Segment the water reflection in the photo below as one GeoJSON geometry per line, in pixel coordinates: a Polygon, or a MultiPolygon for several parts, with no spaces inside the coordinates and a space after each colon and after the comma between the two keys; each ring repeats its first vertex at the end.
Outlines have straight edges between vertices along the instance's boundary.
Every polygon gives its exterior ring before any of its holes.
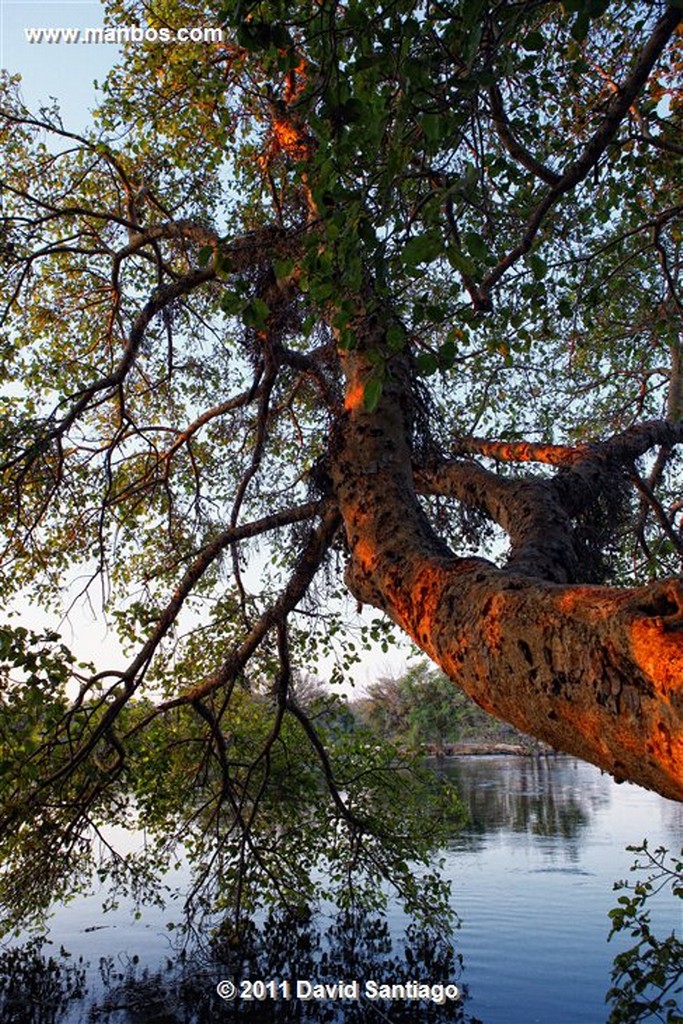
{"type": "Polygon", "coordinates": [[[64,949],[54,952],[50,950],[52,944],[43,937],[36,937],[21,946],[0,951],[0,1020],[7,1024],[58,1024],[70,1018],[72,1007],[84,1001],[87,992],[86,981],[87,964],[80,957],[75,962],[64,949]]]}
{"type": "MultiPolygon", "coordinates": [[[[683,833],[683,807],[630,785],[619,786],[590,766],[568,758],[534,759],[479,757],[450,762],[443,768],[457,784],[470,812],[470,825],[442,852],[462,925],[456,939],[466,963],[447,942],[410,924],[395,904],[386,919],[374,914],[303,916],[292,913],[273,916],[253,927],[239,944],[227,928],[187,954],[168,957],[166,919],[160,914],[153,924],[133,926],[130,906],[102,919],[97,898],[59,909],[51,930],[75,955],[58,955],[58,945],[34,944],[0,955],[0,1021],[5,1024],[185,1024],[319,1022],[323,1024],[409,1024],[483,1021],[487,1024],[595,1024],[606,1019],[605,996],[618,941],[608,944],[609,910],[615,905],[614,880],[628,876],[633,857],[624,848],[648,835],[652,844],[679,850],[683,833]],[[219,979],[310,978],[328,985],[345,978],[468,982],[468,999],[457,1004],[290,1002],[221,1003],[214,988],[219,979]]],[[[661,936],[680,928],[680,903],[658,906],[652,924],[661,936]]]]}
{"type": "Polygon", "coordinates": [[[323,932],[320,917],[295,912],[271,914],[261,926],[249,925],[238,940],[230,929],[219,930],[210,943],[182,952],[151,971],[133,957],[123,964],[112,957],[102,958],[99,965],[100,990],[95,998],[89,995],[84,982],[87,963],[74,964],[64,948],[57,954],[46,949],[41,939],[0,954],[0,1019],[7,1024],[202,1024],[218,1021],[269,1024],[315,1021],[319,1024],[357,1024],[390,1020],[394,1024],[414,1024],[418,1022],[481,1024],[465,1011],[466,991],[460,1000],[440,999],[439,983],[461,986],[462,961],[450,943],[431,931],[410,924],[398,940],[384,916],[357,911],[338,913],[323,932]],[[220,1000],[216,990],[217,981],[231,979],[240,993],[244,979],[289,979],[293,995],[300,979],[324,986],[359,981],[360,998],[220,1000]],[[430,983],[434,998],[385,1001],[367,999],[365,985],[371,979],[386,984],[430,983]]]}
{"type": "Polygon", "coordinates": [[[578,840],[599,809],[609,804],[611,781],[607,776],[594,775],[590,787],[578,787],[573,774],[573,762],[549,757],[531,757],[511,760],[504,757],[475,757],[456,760],[443,764],[440,769],[455,785],[469,813],[468,829],[453,839],[453,849],[478,849],[495,833],[524,833],[539,837],[559,837],[567,841],[567,851],[571,849],[571,841],[578,840]]]}

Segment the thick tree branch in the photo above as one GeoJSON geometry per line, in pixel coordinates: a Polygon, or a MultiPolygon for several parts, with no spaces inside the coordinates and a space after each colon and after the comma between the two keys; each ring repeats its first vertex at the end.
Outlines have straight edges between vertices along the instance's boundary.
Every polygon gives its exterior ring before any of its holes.
{"type": "Polygon", "coordinates": [[[553,465],[569,465],[583,457],[586,451],[586,446],[561,445],[529,442],[510,442],[474,437],[460,438],[448,447],[452,455],[478,454],[503,462],[535,462],[553,465]]]}
{"type": "Polygon", "coordinates": [[[608,483],[606,476],[615,469],[629,470],[636,460],[658,446],[672,448],[683,441],[683,421],[673,423],[666,420],[656,420],[642,423],[602,442],[587,446],[579,458],[575,459],[571,465],[562,468],[555,477],[553,486],[560,501],[570,515],[579,514],[608,483]]]}
{"type": "MultiPolygon", "coordinates": [[[[402,390],[401,366],[396,366],[376,408],[370,412],[363,403],[364,383],[373,368],[364,351],[382,346],[376,330],[367,324],[356,351],[346,353],[347,411],[333,469],[334,486],[344,520],[351,557],[346,582],[358,598],[384,610],[460,686],[487,710],[550,744],[675,799],[683,800],[683,584],[673,580],[634,590],[557,583],[498,568],[481,559],[456,558],[435,536],[417,504],[411,471],[405,385],[402,390]]],[[[601,446],[600,458],[622,461],[650,448],[663,432],[681,427],[647,424],[601,446]]],[[[560,473],[577,473],[576,465],[560,473]]]]}
{"type": "Polygon", "coordinates": [[[448,461],[416,472],[415,483],[418,492],[450,497],[482,510],[505,530],[510,539],[510,550],[506,564],[509,571],[556,582],[574,582],[577,578],[579,562],[571,520],[547,479],[528,477],[501,477],[472,462],[448,461]]]}

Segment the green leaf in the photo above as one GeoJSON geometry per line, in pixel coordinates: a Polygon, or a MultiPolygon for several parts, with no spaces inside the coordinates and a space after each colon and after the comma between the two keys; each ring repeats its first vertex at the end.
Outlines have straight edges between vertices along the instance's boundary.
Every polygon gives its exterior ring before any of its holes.
{"type": "Polygon", "coordinates": [[[467,231],[464,235],[463,239],[468,250],[475,259],[484,260],[489,256],[489,246],[485,239],[479,234],[473,231],[467,231]]]}
{"type": "Polygon", "coordinates": [[[200,248],[198,255],[198,262],[201,267],[207,266],[213,256],[214,250],[213,246],[209,245],[200,248]]]}
{"type": "Polygon", "coordinates": [[[442,369],[451,369],[455,362],[456,350],[456,346],[453,340],[448,340],[438,348],[438,357],[439,367],[442,369]]]}
{"type": "Polygon", "coordinates": [[[246,301],[244,297],[236,292],[232,291],[225,291],[221,297],[220,304],[222,311],[229,315],[236,315],[242,312],[246,305],[246,301]]]}
{"type": "Polygon", "coordinates": [[[243,309],[242,316],[244,324],[260,331],[266,328],[270,310],[267,304],[261,298],[255,298],[248,303],[243,309]]]}
{"type": "Polygon", "coordinates": [[[403,348],[406,342],[406,336],[404,328],[400,325],[394,323],[389,325],[386,332],[386,341],[389,348],[393,351],[397,351],[403,348]]]}
{"type": "Polygon", "coordinates": [[[288,278],[294,269],[294,261],[288,257],[284,259],[275,259],[273,262],[273,270],[278,281],[288,278]]]}
{"type": "Polygon", "coordinates": [[[332,282],[328,280],[323,279],[318,281],[317,280],[311,281],[309,292],[312,298],[317,302],[323,302],[330,298],[335,290],[332,282]]]}
{"type": "Polygon", "coordinates": [[[531,267],[533,275],[536,280],[542,280],[547,275],[547,265],[543,258],[536,254],[532,254],[529,258],[529,263],[531,267]]]}
{"type": "Polygon", "coordinates": [[[449,246],[446,253],[447,258],[451,266],[456,270],[469,276],[473,276],[477,269],[470,259],[461,252],[449,246]]]}
{"type": "Polygon", "coordinates": [[[435,114],[426,114],[421,121],[421,127],[427,139],[433,142],[438,142],[441,136],[441,120],[439,116],[435,114]]]}
{"type": "Polygon", "coordinates": [[[422,375],[427,376],[431,375],[439,369],[439,362],[437,356],[429,352],[420,352],[416,357],[416,365],[418,372],[422,375]]]}
{"type": "Polygon", "coordinates": [[[216,258],[216,270],[218,274],[231,275],[234,270],[234,265],[230,257],[223,253],[219,253],[216,258]]]}
{"type": "Polygon", "coordinates": [[[370,348],[366,350],[366,357],[369,363],[375,366],[385,366],[385,358],[382,352],[376,348],[370,348]]]}
{"type": "Polygon", "coordinates": [[[376,409],[382,394],[383,384],[381,379],[377,376],[373,375],[365,382],[363,399],[364,407],[367,412],[372,412],[376,409]]]}
{"type": "Polygon", "coordinates": [[[354,349],[356,345],[356,336],[354,331],[346,326],[340,329],[337,344],[339,349],[346,351],[354,349]]]}
{"type": "Polygon", "coordinates": [[[361,100],[356,97],[350,97],[337,111],[337,116],[342,123],[349,124],[359,123],[363,121],[368,111],[366,104],[361,100]]]}
{"type": "Polygon", "coordinates": [[[281,50],[286,50],[293,46],[293,40],[285,25],[277,23],[270,26],[270,44],[281,50]]]}
{"type": "Polygon", "coordinates": [[[237,40],[240,46],[249,51],[254,52],[268,49],[272,41],[272,37],[271,26],[264,22],[258,21],[248,21],[239,25],[237,32],[237,40]]]}
{"type": "Polygon", "coordinates": [[[577,15],[571,29],[571,36],[578,42],[582,42],[587,37],[590,21],[589,14],[582,12],[577,15]]]}
{"type": "Polygon", "coordinates": [[[480,16],[486,5],[486,0],[467,0],[462,5],[461,16],[463,24],[469,28],[478,24],[480,16]]]}
{"type": "Polygon", "coordinates": [[[525,51],[538,52],[544,49],[546,43],[542,34],[537,31],[532,31],[523,38],[521,44],[525,51]]]}
{"type": "Polygon", "coordinates": [[[405,266],[414,267],[421,263],[430,262],[437,258],[444,252],[444,242],[442,233],[435,229],[407,240],[402,252],[402,260],[405,266]]]}

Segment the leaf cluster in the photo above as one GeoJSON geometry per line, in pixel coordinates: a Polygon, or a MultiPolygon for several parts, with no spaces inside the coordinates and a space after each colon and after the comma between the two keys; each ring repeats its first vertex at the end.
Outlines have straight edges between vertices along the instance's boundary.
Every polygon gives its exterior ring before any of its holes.
{"type": "Polygon", "coordinates": [[[662,938],[652,929],[651,912],[656,912],[658,895],[668,891],[676,899],[683,900],[683,849],[678,857],[662,847],[651,852],[645,839],[642,844],[627,848],[638,856],[631,869],[640,876],[635,883],[624,881],[615,884],[615,890],[621,892],[616,907],[609,912],[612,923],[609,939],[624,931],[636,940],[633,946],[615,956],[612,974],[613,986],[605,996],[611,1007],[608,1024],[633,1024],[642,1020],[656,1020],[671,1024],[678,1024],[682,1018],[683,984],[681,978],[681,963],[683,959],[683,943],[675,931],[662,938]]]}

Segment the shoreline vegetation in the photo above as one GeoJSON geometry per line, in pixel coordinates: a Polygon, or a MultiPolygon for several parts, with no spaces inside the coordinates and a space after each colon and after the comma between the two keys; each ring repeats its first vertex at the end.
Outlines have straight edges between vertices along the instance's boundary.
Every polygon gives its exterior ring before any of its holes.
{"type": "Polygon", "coordinates": [[[347,709],[349,713],[348,728],[364,728],[401,748],[405,747],[439,760],[462,756],[488,756],[492,755],[545,757],[556,754],[554,748],[491,716],[460,690],[442,672],[421,661],[414,664],[398,678],[382,677],[368,687],[366,695],[349,702],[347,709]]]}
{"type": "Polygon", "coordinates": [[[529,738],[527,742],[507,742],[480,740],[469,740],[444,745],[443,749],[439,749],[433,744],[425,744],[423,750],[428,757],[440,760],[470,756],[512,756],[544,758],[558,756],[559,752],[553,748],[529,738]]]}

